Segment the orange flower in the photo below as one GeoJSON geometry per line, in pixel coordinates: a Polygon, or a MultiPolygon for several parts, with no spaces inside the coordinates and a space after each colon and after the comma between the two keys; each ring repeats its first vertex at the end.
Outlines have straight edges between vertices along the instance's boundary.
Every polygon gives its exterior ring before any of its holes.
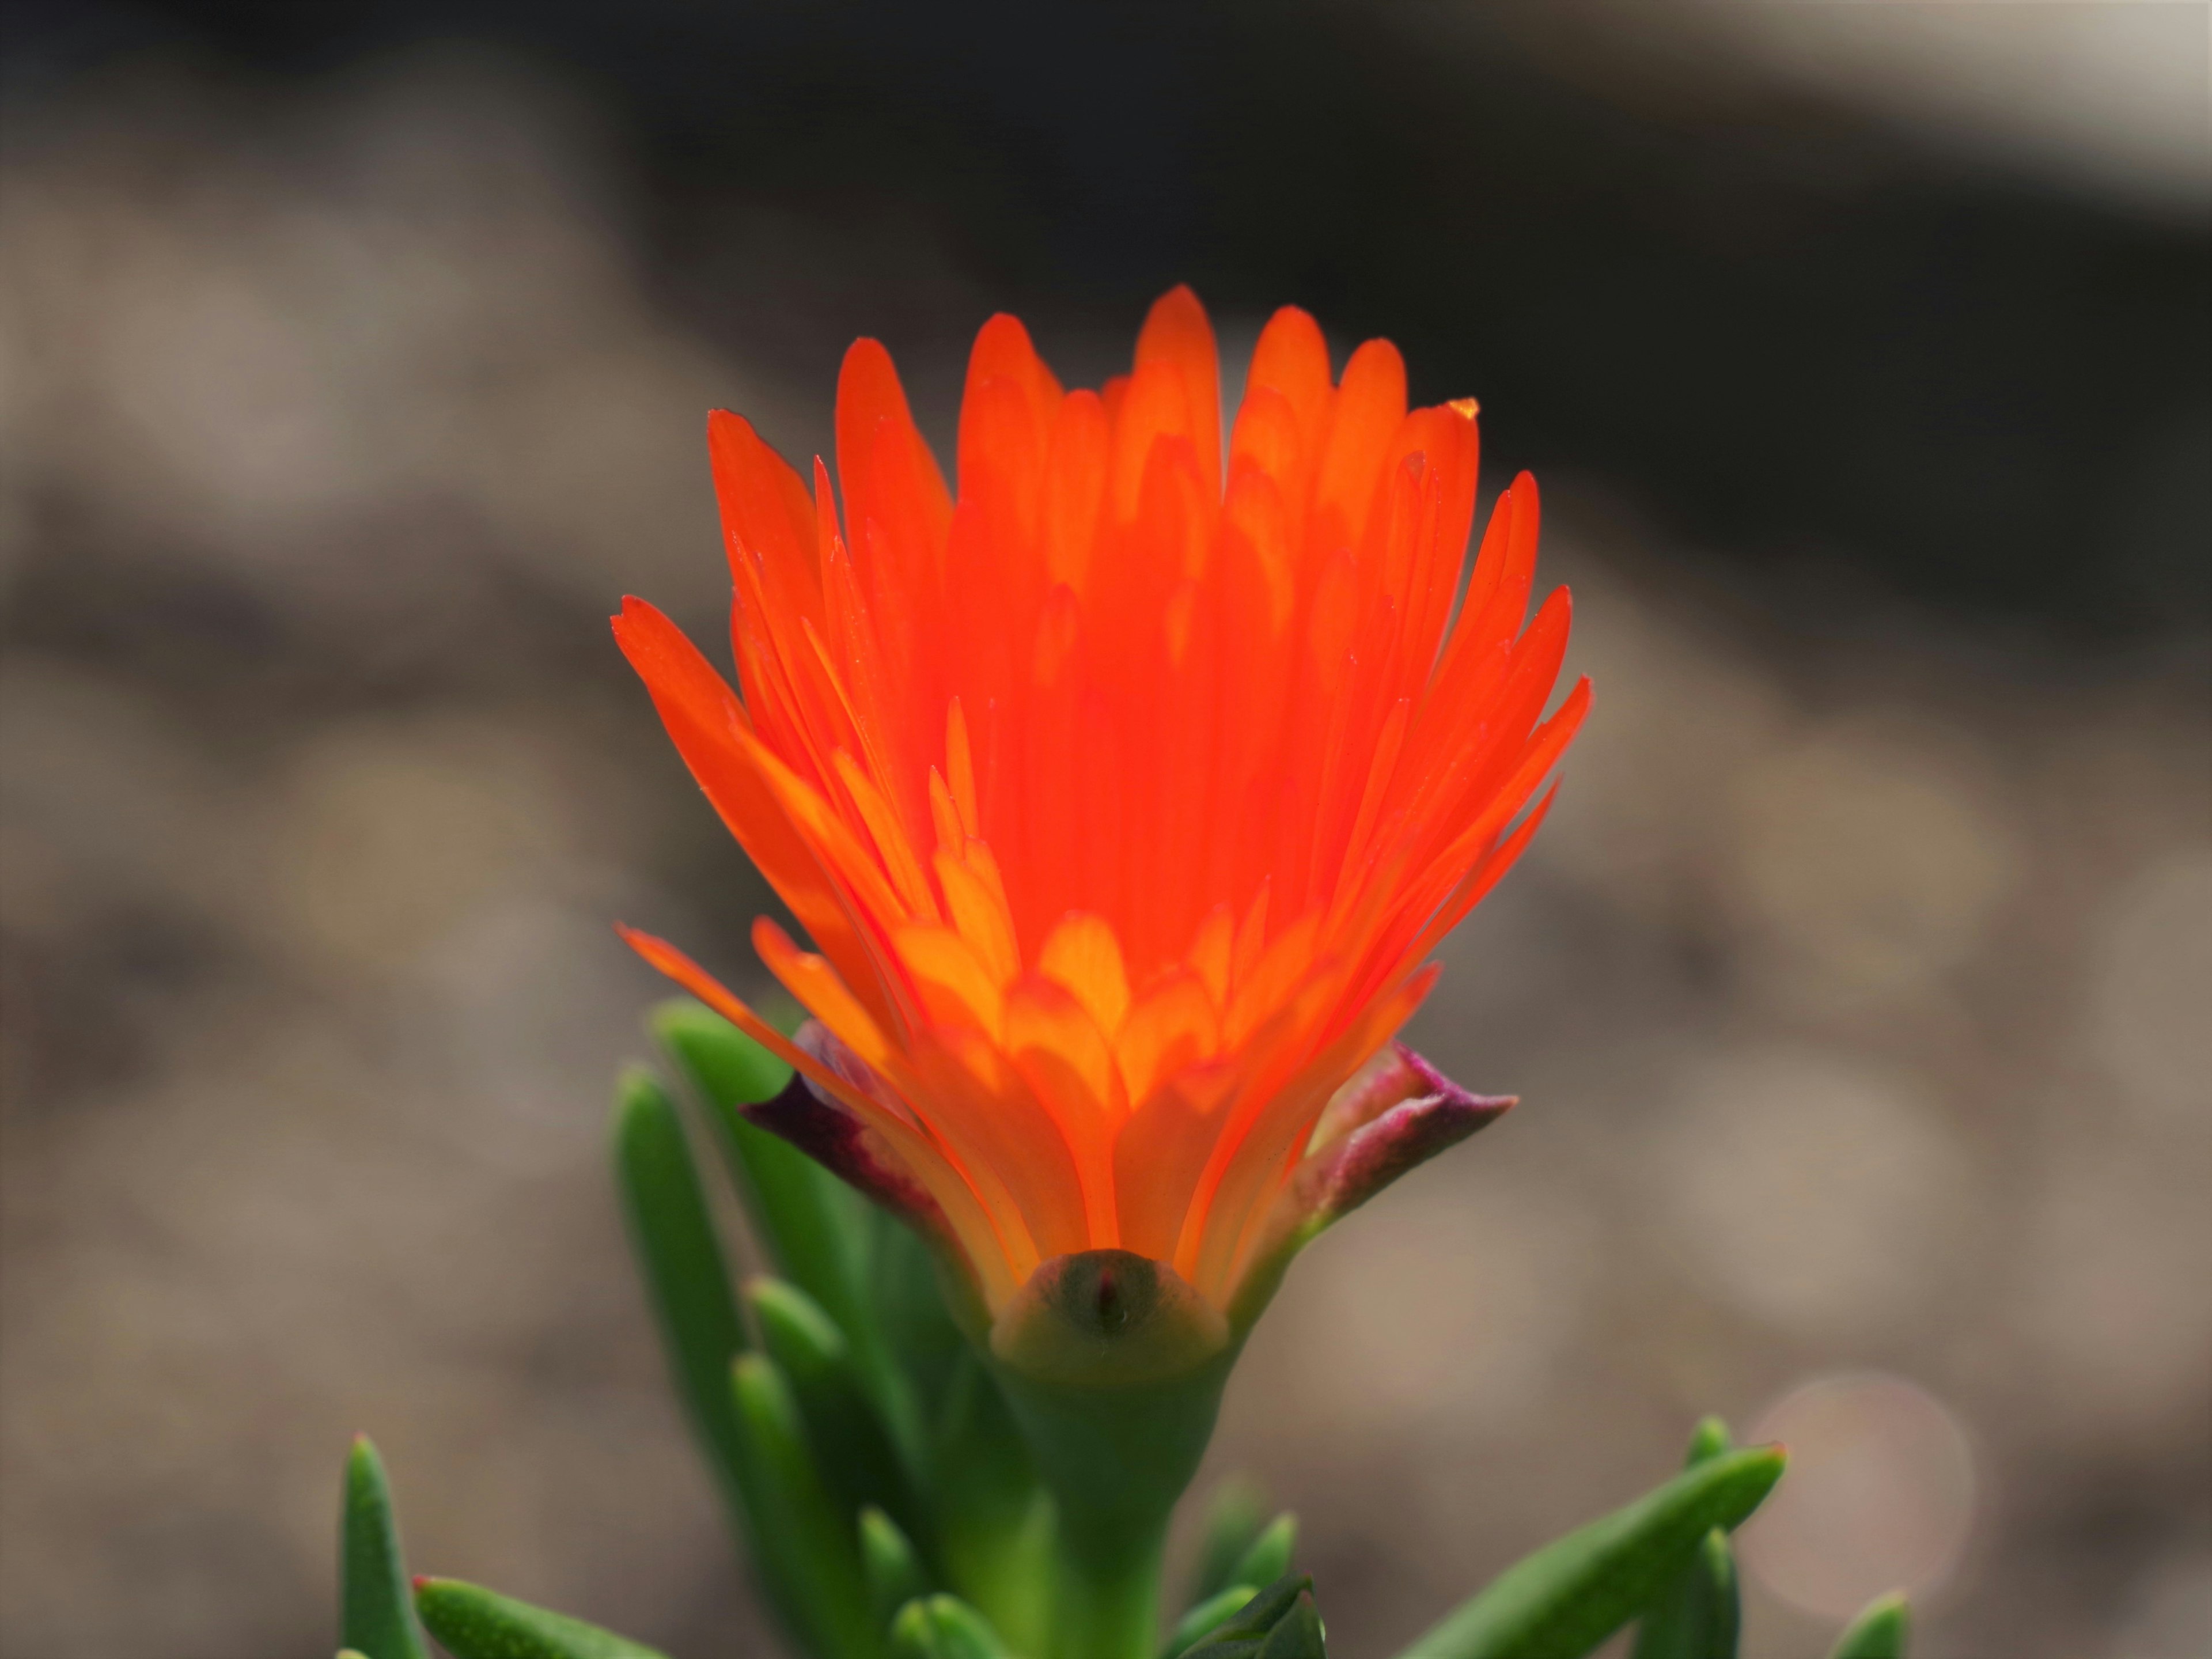
{"type": "MultiPolygon", "coordinates": [[[[1475,497],[1478,440],[1472,400],[1407,412],[1403,363],[1386,340],[1361,345],[1334,382],[1322,332],[1303,311],[1279,311],[1261,336],[1224,451],[1214,338],[1196,297],[1179,288],[1152,307],[1128,376],[1065,392],[1014,318],[994,316],[975,341],[960,416],[956,496],[917,432],[887,351],[863,338],[845,356],[836,410],[842,517],[818,459],[811,489],[738,416],[714,414],[709,441],[734,586],[738,696],[659,611],[627,599],[615,631],[701,787],[820,951],[811,955],[763,917],[755,946],[821,1029],[795,1048],[668,945],[629,934],[647,957],[793,1063],[837,1121],[791,1131],[945,1234],[994,1311],[1051,1258],[1115,1248],[1165,1262],[1220,1310],[1275,1237],[1325,1108],[1357,1075],[1413,1077],[1391,1039],[1436,978],[1424,958],[1518,856],[1551,799],[1523,815],[1584,714],[1586,683],[1544,720],[1568,637],[1568,595],[1555,591],[1525,626],[1537,536],[1537,490],[1525,474],[1498,500],[1455,621],[1475,497]]],[[[1351,1121],[1409,1097],[1410,1082],[1351,1121]]]]}

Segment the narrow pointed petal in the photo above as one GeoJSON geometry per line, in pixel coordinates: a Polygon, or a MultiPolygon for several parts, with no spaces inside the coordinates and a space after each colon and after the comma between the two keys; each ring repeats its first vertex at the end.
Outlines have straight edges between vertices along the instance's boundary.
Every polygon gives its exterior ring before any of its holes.
{"type": "Polygon", "coordinates": [[[1255,343],[1240,409],[1224,410],[1214,330],[1196,295],[1179,287],[1152,307],[1127,374],[1097,392],[1064,389],[1018,320],[993,317],[975,340],[959,416],[955,493],[922,440],[889,352],[865,339],[846,354],[836,391],[835,462],[807,483],[738,416],[716,415],[709,434],[733,585],[734,690],[650,606],[627,604],[617,631],[694,775],[811,939],[761,926],[755,949],[836,1041],[810,1054],[775,1035],[669,945],[635,936],[638,949],[805,1078],[754,1113],[949,1241],[995,1315],[1047,1261],[1121,1249],[1162,1265],[1218,1312],[1255,1307],[1286,1249],[1500,1109],[1421,1077],[1402,1055],[1344,1089],[1390,1042],[1435,976],[1422,959],[1505,873],[1536,830],[1588,699],[1578,687],[1547,720],[1571,619],[1563,594],[1531,614],[1539,508],[1525,475],[1500,497],[1462,594],[1480,444],[1473,398],[1408,411],[1407,364],[1388,340],[1361,344],[1335,376],[1321,326],[1296,307],[1277,312],[1255,343]]]}

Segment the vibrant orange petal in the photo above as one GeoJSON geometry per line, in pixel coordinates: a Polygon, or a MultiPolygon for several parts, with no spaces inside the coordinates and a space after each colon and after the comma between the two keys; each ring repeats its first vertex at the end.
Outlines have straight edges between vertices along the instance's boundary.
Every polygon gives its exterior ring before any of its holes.
{"type": "Polygon", "coordinates": [[[1167,1261],[1225,1309],[1326,1103],[1402,1024],[1434,976],[1421,959],[1517,858],[1553,799],[1544,789],[1588,707],[1579,685],[1547,719],[1570,623],[1564,594],[1530,615],[1539,510],[1525,475],[1501,495],[1462,593],[1480,447],[1473,400],[1407,411],[1405,365],[1387,341],[1363,344],[1336,381],[1315,320],[1285,307],[1261,331],[1225,445],[1213,331],[1194,295],[1179,288],[1152,307],[1130,368],[1097,392],[1063,390],[1015,319],[994,317],[975,342],[958,427],[957,498],[920,435],[888,353],[866,339],[848,352],[837,386],[836,489],[818,461],[812,490],[738,416],[714,416],[709,440],[732,578],[737,692],[652,608],[629,601],[616,630],[695,777],[822,952],[813,956],[763,924],[756,949],[818,1022],[829,1066],[775,1035],[668,946],[636,938],[647,957],[799,1066],[815,1089],[878,1132],[938,1203],[995,1308],[1048,1257],[1116,1244],[1167,1261]]]}

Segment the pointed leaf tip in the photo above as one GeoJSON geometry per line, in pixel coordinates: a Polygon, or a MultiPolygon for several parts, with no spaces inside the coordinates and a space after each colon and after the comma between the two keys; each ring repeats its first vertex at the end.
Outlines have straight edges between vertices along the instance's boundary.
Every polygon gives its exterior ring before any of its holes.
{"type": "Polygon", "coordinates": [[[719,1237],[682,1119],[666,1088],[650,1066],[631,1063],[619,1074],[611,1133],[612,1159],[635,1255],[653,1308],[672,1376],[696,1434],[730,1502],[740,1508],[735,1425],[726,1378],[731,1358],[746,1346],[719,1237]]]}
{"type": "Polygon", "coordinates": [[[1223,1482],[1210,1503],[1189,1601],[1194,1607],[1236,1586],[1235,1570],[1259,1534],[1267,1518],[1264,1492],[1255,1480],[1236,1475],[1223,1482]]]}
{"type": "Polygon", "coordinates": [[[908,1601],[891,1625],[890,1647],[892,1659],[1010,1659],[1009,1653],[988,1620],[972,1607],[951,1595],[936,1595],[908,1601]]]}
{"type": "Polygon", "coordinates": [[[886,1512],[875,1504],[866,1504],[859,1512],[858,1527],[863,1578],[871,1606],[881,1625],[888,1628],[905,1604],[927,1595],[932,1588],[927,1573],[905,1533],[886,1512]]]}
{"type": "Polygon", "coordinates": [[[1308,1576],[1286,1574],[1256,1592],[1244,1607],[1212,1628],[1200,1643],[1183,1650],[1182,1659],[1325,1659],[1322,1630],[1308,1576]]]}
{"type": "Polygon", "coordinates": [[[1643,1498],[1524,1558],[1404,1650],[1400,1659],[1570,1659],[1586,1654],[1645,1608],[1687,1565],[1710,1531],[1732,1528],[1754,1510],[1782,1474],[1786,1459],[1778,1446],[1726,1453],[1684,1472],[1643,1498]]]}
{"type": "MultiPolygon", "coordinates": [[[[1642,1618],[1632,1659],[1736,1659],[1741,1626],[1741,1601],[1734,1558],[1726,1534],[1717,1527],[1707,1534],[1686,1566],[1654,1600],[1642,1618]]],[[[1686,1454],[1685,1468],[1693,1469],[1729,1450],[1730,1441],[1726,1425],[1718,1417],[1708,1415],[1695,1426],[1686,1454]]]]}
{"type": "Polygon", "coordinates": [[[1175,1659],[1214,1633],[1255,1600],[1260,1591],[1249,1585],[1234,1584],[1194,1604],[1179,1620],[1163,1651],[1162,1659],[1175,1659]]]}
{"type": "Polygon", "coordinates": [[[1277,1516],[1255,1538],[1231,1571],[1231,1583],[1257,1588],[1279,1583],[1290,1571],[1299,1527],[1295,1513],[1285,1511],[1277,1516]]]}
{"type": "Polygon", "coordinates": [[[430,1578],[419,1581],[415,1602],[425,1626],[455,1659],[665,1659],[657,1651],[584,1621],[542,1609],[460,1580],[430,1578]]]}
{"type": "Polygon", "coordinates": [[[831,1656],[872,1653],[879,1628],[873,1620],[865,1586],[855,1520],[827,1491],[791,1382],[769,1355],[757,1352],[739,1356],[731,1370],[728,1385],[739,1428],[743,1480],[760,1519],[755,1541],[760,1569],[808,1649],[831,1656]]]}
{"type": "Polygon", "coordinates": [[[1832,1650],[1832,1659],[1905,1659],[1909,1638],[1910,1619],[1909,1604],[1903,1592],[1893,1592],[1876,1599],[1861,1612],[1832,1650]]]}
{"type": "Polygon", "coordinates": [[[413,1609],[386,1469],[374,1443],[365,1435],[354,1436],[347,1458],[341,1524],[341,1643],[374,1659],[428,1659],[413,1609]]]}
{"type": "Polygon", "coordinates": [[[1693,1468],[1728,1451],[1732,1444],[1729,1429],[1724,1421],[1717,1415],[1708,1415],[1695,1426],[1686,1455],[1685,1468],[1693,1468]]]}

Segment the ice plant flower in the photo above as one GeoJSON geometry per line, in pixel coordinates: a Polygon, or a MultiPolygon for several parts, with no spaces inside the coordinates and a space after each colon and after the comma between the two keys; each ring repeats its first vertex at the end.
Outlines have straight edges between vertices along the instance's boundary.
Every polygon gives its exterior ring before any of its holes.
{"type": "Polygon", "coordinates": [[[1516,860],[1551,799],[1538,797],[1587,708],[1580,684],[1547,718],[1569,629],[1563,589],[1528,616],[1539,504],[1525,475],[1499,497],[1462,592],[1477,487],[1477,408],[1471,400],[1407,411],[1402,360],[1385,340],[1358,347],[1337,379],[1316,322],[1286,307],[1261,332],[1225,444],[1215,342],[1195,296],[1179,288],[1152,307],[1127,377],[1065,392],[1012,317],[994,317],[975,343],[960,417],[956,492],[922,441],[885,349],[864,338],[845,356],[836,402],[837,490],[817,458],[811,487],[737,415],[713,416],[709,446],[734,586],[735,691],[658,610],[630,598],[614,628],[694,776],[816,947],[757,921],[756,950],[813,1019],[789,1042],[672,945],[631,933],[640,952],[795,1067],[794,1085],[755,1115],[937,1239],[966,1311],[1058,1504],[1063,1606],[1082,1654],[1146,1652],[1164,1518],[1201,1455],[1230,1363],[1292,1251],[1398,1173],[1503,1109],[1450,1085],[1393,1040],[1436,978],[1430,951],[1516,860]]]}
{"type": "Polygon", "coordinates": [[[1461,597],[1477,483],[1476,404],[1407,410],[1404,365],[1387,340],[1361,345],[1335,380],[1322,332],[1303,311],[1280,310],[1261,335],[1224,446],[1215,339],[1196,297],[1179,288],[1152,307],[1128,374],[1094,391],[1064,391],[1013,317],[994,317],[975,340],[960,416],[956,492],[919,434],[886,349],[863,338],[845,356],[836,401],[837,493],[817,458],[811,487],[738,415],[710,417],[710,451],[733,580],[737,693],[651,605],[629,598],[614,629],[696,781],[816,945],[810,953],[764,917],[753,933],[762,959],[818,1023],[795,1048],[669,945],[632,933],[641,952],[796,1066],[824,1113],[781,1127],[945,1239],[995,1316],[1049,1261],[1109,1249],[1161,1263],[1224,1320],[1282,1240],[1407,1161],[1405,1147],[1462,1133],[1497,1106],[1457,1093],[1391,1041],[1437,977],[1429,952],[1516,860],[1550,800],[1534,801],[1585,711],[1586,685],[1545,719],[1569,631],[1564,589],[1527,619],[1539,517],[1535,484],[1524,474],[1499,499],[1461,597]],[[1401,1102],[1391,1144],[1351,1157],[1350,1135],[1401,1102]]]}

